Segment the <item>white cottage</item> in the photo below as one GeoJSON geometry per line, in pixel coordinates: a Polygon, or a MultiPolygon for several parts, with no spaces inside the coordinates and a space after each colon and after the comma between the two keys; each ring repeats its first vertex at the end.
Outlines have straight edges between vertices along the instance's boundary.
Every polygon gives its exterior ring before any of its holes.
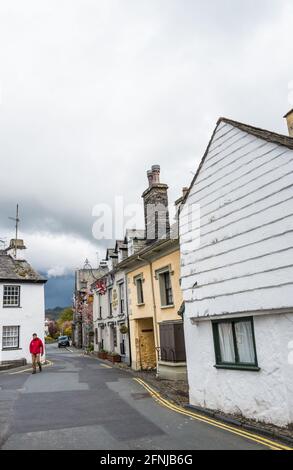
{"type": "Polygon", "coordinates": [[[181,282],[185,303],[184,323],[191,405],[242,415],[246,417],[283,426],[293,424],[293,172],[293,138],[270,132],[227,119],[221,118],[218,122],[207,149],[187,194],[180,216],[181,282]]]}
{"type": "Polygon", "coordinates": [[[31,356],[29,352],[29,344],[32,338],[32,334],[35,333],[44,341],[44,337],[45,306],[44,305],[44,285],[46,280],[37,273],[25,260],[15,259],[4,251],[0,251],[0,364],[4,364],[17,361],[31,363],[31,356]]]}

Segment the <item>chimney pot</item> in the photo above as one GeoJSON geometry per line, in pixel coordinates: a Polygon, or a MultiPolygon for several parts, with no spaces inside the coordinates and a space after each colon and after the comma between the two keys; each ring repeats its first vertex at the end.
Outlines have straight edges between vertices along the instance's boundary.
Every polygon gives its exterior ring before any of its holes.
{"type": "Polygon", "coordinates": [[[160,182],[160,165],[153,165],[151,170],[153,175],[153,184],[161,183],[160,182]]]}
{"type": "Polygon", "coordinates": [[[289,111],[284,117],[287,120],[287,124],[290,138],[291,137],[293,137],[293,109],[289,111]]]}
{"type": "Polygon", "coordinates": [[[147,176],[149,183],[149,187],[151,187],[153,183],[153,174],[152,170],[148,170],[147,172],[147,176]]]}
{"type": "Polygon", "coordinates": [[[189,189],[188,187],[183,187],[182,191],[183,197],[185,197],[189,189]]]}

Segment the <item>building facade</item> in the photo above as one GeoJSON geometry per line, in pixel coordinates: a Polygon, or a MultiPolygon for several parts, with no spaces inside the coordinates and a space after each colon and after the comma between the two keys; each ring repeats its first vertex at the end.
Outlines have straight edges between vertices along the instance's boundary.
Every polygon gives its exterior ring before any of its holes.
{"type": "MultiPolygon", "coordinates": [[[[182,379],[186,377],[186,369],[183,324],[179,312],[183,300],[179,281],[180,267],[179,243],[174,229],[170,228],[168,205],[167,185],[160,183],[160,167],[156,165],[147,173],[149,186],[142,196],[144,201],[145,217],[144,244],[140,243],[133,251],[133,242],[128,240],[128,257],[118,265],[125,271],[127,278],[127,291],[130,331],[130,336],[132,363],[132,368],[136,370],[156,369],[159,377],[173,379],[182,379]]],[[[131,235],[135,238],[135,232],[131,235]]]]}
{"type": "Polygon", "coordinates": [[[179,279],[180,267],[180,260],[178,240],[166,240],[145,248],[129,259],[125,260],[123,264],[127,274],[127,279],[129,310],[130,334],[132,357],[132,369],[141,370],[157,369],[157,375],[162,378],[175,379],[186,379],[186,364],[183,325],[182,319],[178,313],[182,304],[182,296],[179,279]]]}
{"type": "Polygon", "coordinates": [[[29,347],[33,332],[37,334],[39,338],[44,342],[44,328],[45,316],[44,293],[44,285],[46,280],[35,271],[25,260],[15,259],[4,251],[0,251],[0,363],[3,364],[12,362],[31,363],[31,356],[29,351],[29,347]]]}
{"type": "Polygon", "coordinates": [[[78,348],[83,348],[87,349],[93,347],[94,343],[93,305],[93,298],[94,300],[93,292],[91,287],[93,282],[101,276],[105,272],[105,268],[101,267],[98,269],[93,269],[86,263],[85,268],[77,270],[75,273],[75,286],[73,310],[72,333],[72,345],[78,348]]]}
{"type": "Polygon", "coordinates": [[[118,260],[122,261],[126,254],[126,248],[123,241],[117,241],[115,249],[108,249],[106,259],[108,265],[109,271],[97,281],[93,283],[92,288],[94,295],[93,310],[94,334],[94,348],[96,352],[106,351],[120,356],[122,361],[129,364],[130,360],[129,329],[126,290],[126,280],[124,271],[117,266],[118,260]]]}
{"type": "Polygon", "coordinates": [[[293,367],[292,354],[293,328],[293,188],[292,184],[293,166],[293,139],[288,137],[222,118],[218,123],[180,211],[181,281],[185,305],[184,324],[190,393],[190,404],[197,406],[237,414],[260,421],[285,426],[293,423],[293,367]]]}

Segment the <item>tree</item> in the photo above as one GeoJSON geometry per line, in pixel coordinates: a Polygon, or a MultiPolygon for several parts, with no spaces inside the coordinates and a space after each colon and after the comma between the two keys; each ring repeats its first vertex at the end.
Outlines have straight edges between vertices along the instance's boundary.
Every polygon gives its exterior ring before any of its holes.
{"type": "Polygon", "coordinates": [[[53,339],[57,335],[58,331],[57,323],[53,320],[49,322],[48,327],[49,337],[50,335],[53,339]]]}
{"type": "Polygon", "coordinates": [[[69,307],[63,310],[59,316],[58,321],[60,321],[62,323],[66,321],[72,321],[73,319],[73,309],[69,307]]]}
{"type": "Polygon", "coordinates": [[[63,335],[71,336],[72,334],[72,328],[73,312],[72,308],[65,308],[61,313],[57,321],[57,325],[59,332],[63,335]]]}

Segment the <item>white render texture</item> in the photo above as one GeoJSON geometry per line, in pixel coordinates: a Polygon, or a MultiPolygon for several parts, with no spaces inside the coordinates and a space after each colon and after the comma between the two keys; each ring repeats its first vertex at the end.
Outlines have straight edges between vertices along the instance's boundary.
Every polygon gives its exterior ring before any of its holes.
{"type": "Polygon", "coordinates": [[[0,283],[0,362],[19,360],[25,358],[27,363],[31,363],[31,356],[29,352],[29,346],[33,333],[37,333],[38,337],[44,342],[44,325],[45,317],[44,294],[44,283],[14,283],[21,286],[20,301],[20,307],[3,307],[3,285],[13,285],[9,281],[0,283]],[[11,350],[2,350],[2,340],[3,326],[20,326],[20,340],[19,349],[11,350]]]}
{"type": "MultiPolygon", "coordinates": [[[[104,343],[104,349],[109,352],[115,352],[120,354],[120,344],[124,338],[125,344],[125,355],[122,359],[127,363],[129,360],[129,354],[130,356],[128,333],[124,335],[120,332],[120,327],[121,323],[128,325],[127,316],[126,287],[126,279],[124,271],[116,271],[113,279],[113,283],[111,286],[117,293],[119,296],[119,287],[120,283],[123,283],[124,293],[124,309],[125,307],[124,315],[119,315],[119,304],[113,306],[113,317],[109,318],[109,304],[108,289],[105,295],[100,295],[96,292],[94,293],[93,310],[93,317],[94,329],[98,329],[98,342],[100,343],[102,338],[104,343]],[[114,322],[117,330],[117,346],[113,347],[113,333],[110,324],[114,322]],[[102,319],[99,318],[100,307],[102,307],[102,319]],[[104,328],[98,326],[102,323],[106,324],[104,328]]],[[[100,347],[94,340],[94,349],[97,353],[100,347]]]]}
{"type": "Polygon", "coordinates": [[[219,369],[215,368],[215,355],[211,321],[200,321],[193,325],[189,319],[185,319],[185,336],[188,365],[188,378],[190,390],[190,404],[198,406],[244,416],[262,422],[273,423],[279,426],[285,426],[293,422],[293,370],[292,355],[293,327],[293,314],[279,315],[263,315],[254,317],[254,325],[258,360],[260,372],[219,369]]]}
{"type": "Polygon", "coordinates": [[[184,314],[187,360],[191,404],[229,413],[242,414],[247,417],[283,426],[293,422],[293,313],[293,270],[293,150],[278,143],[270,142],[222,120],[218,125],[200,170],[188,196],[180,217],[181,285],[185,302],[184,314]],[[253,316],[258,360],[260,371],[215,369],[215,355],[211,319],[225,318],[224,317],[253,316]],[[190,208],[192,204],[197,204],[195,211],[190,208]]]}

